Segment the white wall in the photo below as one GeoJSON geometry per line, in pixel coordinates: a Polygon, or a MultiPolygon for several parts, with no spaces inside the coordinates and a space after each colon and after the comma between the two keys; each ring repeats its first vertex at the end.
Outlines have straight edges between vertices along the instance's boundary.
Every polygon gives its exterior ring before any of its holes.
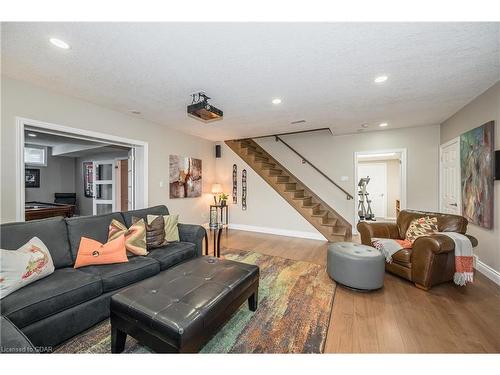
{"type": "Polygon", "coordinates": [[[14,221],[16,217],[15,150],[16,152],[15,120],[16,116],[77,128],[125,137],[149,143],[149,205],[166,204],[173,213],[179,213],[181,222],[203,223],[208,221],[208,205],[211,197],[208,193],[199,198],[179,199],[170,200],[168,192],[168,162],[169,154],[180,154],[203,159],[203,183],[205,192],[209,192],[215,171],[214,143],[206,140],[169,129],[166,125],[160,125],[127,115],[75,98],[55,93],[27,83],[2,76],[1,89],[1,182],[1,222],[14,221]],[[159,187],[162,180],[164,187],[159,187]]]}
{"type": "MultiPolygon", "coordinates": [[[[500,81],[494,85],[441,124],[441,143],[445,143],[467,131],[493,120],[495,121],[495,149],[500,149],[500,81]]],[[[480,261],[500,273],[500,181],[495,181],[494,190],[494,227],[490,230],[471,224],[468,225],[468,232],[477,238],[479,243],[477,248],[474,250],[480,261]]]]}
{"type": "Polygon", "coordinates": [[[34,168],[40,170],[40,188],[25,188],[25,198],[26,202],[33,201],[53,203],[54,201],[54,193],[74,193],[75,191],[74,171],[75,171],[74,159],[70,157],[52,156],[52,148],[47,146],[47,166],[42,167],[26,165],[25,168],[34,168]]]}
{"type": "MultiPolygon", "coordinates": [[[[356,193],[354,178],[354,152],[362,151],[403,148],[407,148],[407,208],[436,211],[438,206],[439,125],[390,130],[343,136],[333,136],[323,133],[313,133],[286,137],[286,141],[316,165],[352,195],[356,193]],[[347,176],[348,181],[341,183],[341,176],[347,176]]],[[[238,205],[230,207],[231,214],[230,220],[233,224],[270,227],[279,230],[286,230],[318,234],[316,230],[291,207],[238,157],[231,149],[224,145],[222,151],[222,158],[217,160],[216,165],[219,182],[224,185],[225,191],[231,192],[232,163],[238,164],[238,189],[241,184],[241,170],[244,166],[249,170],[248,185],[248,211],[242,211],[240,206],[241,194],[240,189],[238,195],[238,205]]],[[[345,195],[333,186],[309,166],[301,163],[300,159],[283,145],[271,138],[257,140],[267,151],[349,221],[353,222],[355,209],[353,200],[347,200],[345,195]]]]}

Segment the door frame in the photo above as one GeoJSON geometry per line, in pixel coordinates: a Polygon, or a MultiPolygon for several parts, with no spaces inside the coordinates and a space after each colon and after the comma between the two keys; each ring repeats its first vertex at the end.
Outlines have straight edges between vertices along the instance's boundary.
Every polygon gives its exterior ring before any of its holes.
{"type": "Polygon", "coordinates": [[[362,151],[355,151],[353,156],[354,164],[354,191],[355,193],[353,201],[354,201],[353,232],[354,234],[358,234],[356,227],[358,220],[357,208],[358,200],[358,180],[359,180],[357,168],[358,160],[359,155],[375,154],[384,153],[401,153],[401,171],[400,175],[401,183],[400,190],[401,194],[400,205],[400,209],[402,210],[407,208],[407,148],[396,148],[394,149],[381,149],[362,151]]]}
{"type": "Polygon", "coordinates": [[[26,129],[59,135],[63,135],[78,139],[91,140],[113,145],[119,145],[129,147],[135,149],[136,159],[135,165],[143,168],[135,168],[134,185],[134,195],[135,209],[148,207],[148,160],[149,146],[148,142],[126,138],[108,134],[67,126],[21,117],[16,117],[16,150],[15,155],[16,177],[16,221],[25,221],[25,189],[24,176],[25,172],[24,157],[24,146],[25,140],[24,133],[26,129]]]}
{"type": "Polygon", "coordinates": [[[443,178],[442,174],[443,170],[442,165],[442,157],[443,149],[451,145],[456,142],[458,147],[458,158],[457,156],[459,174],[458,175],[458,185],[460,189],[459,193],[457,195],[457,203],[460,216],[462,213],[462,203],[461,180],[461,176],[460,153],[460,137],[458,136],[440,145],[439,152],[439,197],[438,202],[439,212],[442,212],[442,198],[443,178]]]}

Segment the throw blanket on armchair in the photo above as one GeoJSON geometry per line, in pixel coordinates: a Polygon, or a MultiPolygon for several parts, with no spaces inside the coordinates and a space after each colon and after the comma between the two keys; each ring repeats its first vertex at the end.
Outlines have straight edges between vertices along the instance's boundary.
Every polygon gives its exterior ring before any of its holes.
{"type": "Polygon", "coordinates": [[[451,238],[455,244],[455,269],[454,280],[455,284],[462,286],[467,284],[469,282],[473,282],[473,249],[472,244],[468,237],[462,234],[454,232],[439,232],[435,234],[445,235],[451,238]]]}
{"type": "MultiPolygon", "coordinates": [[[[454,280],[455,284],[462,286],[467,284],[469,282],[473,282],[473,257],[472,244],[469,239],[469,238],[462,234],[453,232],[436,232],[436,234],[446,235],[454,241],[455,247],[455,269],[454,280]]],[[[383,238],[372,238],[372,245],[384,254],[387,263],[391,263],[393,254],[403,249],[412,247],[411,241],[403,240],[399,240],[383,238]]]]}

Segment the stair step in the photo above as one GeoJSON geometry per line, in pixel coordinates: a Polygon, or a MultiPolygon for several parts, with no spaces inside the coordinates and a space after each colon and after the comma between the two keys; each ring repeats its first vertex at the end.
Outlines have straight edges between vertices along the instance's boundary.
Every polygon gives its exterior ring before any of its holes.
{"type": "Polygon", "coordinates": [[[293,200],[305,200],[312,199],[312,197],[310,196],[300,196],[298,197],[292,197],[293,200]]]}
{"type": "Polygon", "coordinates": [[[264,170],[268,170],[273,169],[277,166],[275,164],[266,162],[261,162],[261,169],[264,170]]]}
{"type": "Polygon", "coordinates": [[[265,156],[262,152],[258,151],[255,149],[247,148],[246,151],[246,155],[254,157],[254,158],[258,156],[263,157],[265,156]]]}
{"type": "Polygon", "coordinates": [[[282,170],[278,169],[269,169],[269,175],[272,176],[277,176],[282,174],[283,172],[282,170]]]}
{"type": "Polygon", "coordinates": [[[320,205],[319,203],[310,203],[312,204],[307,204],[302,206],[302,208],[313,209],[313,210],[321,206],[320,205]]]}
{"type": "Polygon", "coordinates": [[[290,191],[294,193],[294,198],[298,198],[306,196],[305,193],[305,191],[301,189],[297,190],[290,191]]]}
{"type": "Polygon", "coordinates": [[[243,148],[248,148],[256,150],[257,148],[256,146],[250,143],[246,143],[240,142],[240,147],[243,148]]]}
{"type": "Polygon", "coordinates": [[[328,220],[320,224],[324,226],[335,227],[337,226],[337,219],[331,218],[328,219],[328,220]]]}
{"type": "Polygon", "coordinates": [[[268,162],[269,160],[269,158],[264,156],[257,156],[257,154],[254,158],[255,161],[258,162],[268,162]]]}
{"type": "Polygon", "coordinates": [[[290,177],[289,176],[285,176],[281,175],[283,176],[275,176],[277,177],[276,182],[278,184],[285,184],[289,183],[290,179],[290,177]]]}
{"type": "Polygon", "coordinates": [[[321,210],[321,211],[316,212],[311,215],[311,216],[316,217],[326,217],[328,215],[328,211],[324,210],[321,210]]]}

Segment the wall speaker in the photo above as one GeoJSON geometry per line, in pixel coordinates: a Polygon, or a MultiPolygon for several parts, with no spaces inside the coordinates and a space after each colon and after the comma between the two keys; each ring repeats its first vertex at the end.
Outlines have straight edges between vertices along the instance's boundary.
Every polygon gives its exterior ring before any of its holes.
{"type": "Polygon", "coordinates": [[[216,158],[220,158],[221,156],[221,145],[216,145],[215,148],[215,156],[216,158]]]}

